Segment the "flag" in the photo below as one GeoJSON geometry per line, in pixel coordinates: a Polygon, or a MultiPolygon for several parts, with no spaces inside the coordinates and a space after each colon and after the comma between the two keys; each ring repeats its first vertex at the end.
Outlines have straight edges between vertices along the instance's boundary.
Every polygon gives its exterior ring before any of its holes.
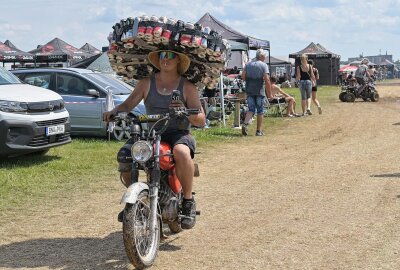
{"type": "MultiPolygon", "coordinates": [[[[108,90],[106,98],[105,106],[106,111],[111,111],[115,106],[113,98],[112,91],[113,90],[109,89],[108,90]]],[[[107,132],[109,133],[113,132],[115,125],[115,123],[113,122],[108,122],[107,125],[107,132]]]]}

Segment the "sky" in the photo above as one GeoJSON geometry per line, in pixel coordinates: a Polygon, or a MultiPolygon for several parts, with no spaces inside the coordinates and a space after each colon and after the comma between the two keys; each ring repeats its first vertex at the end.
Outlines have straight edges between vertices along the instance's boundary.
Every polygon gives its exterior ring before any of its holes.
{"type": "Polygon", "coordinates": [[[335,0],[331,1],[311,0],[282,0],[278,1],[262,0],[213,0],[209,1],[169,0],[156,1],[148,0],[75,0],[64,1],[57,0],[0,0],[2,10],[0,18],[0,42],[10,40],[16,47],[24,51],[29,51],[57,37],[77,48],[89,43],[99,49],[108,45],[107,37],[114,24],[120,20],[145,14],[149,15],[164,16],[189,22],[196,22],[207,12],[225,24],[241,33],[261,39],[269,40],[271,45],[271,56],[285,58],[290,54],[300,51],[312,42],[320,44],[331,51],[340,55],[342,61],[346,61],[349,57],[368,56],[383,54],[393,55],[393,61],[400,60],[400,0],[335,0]]]}

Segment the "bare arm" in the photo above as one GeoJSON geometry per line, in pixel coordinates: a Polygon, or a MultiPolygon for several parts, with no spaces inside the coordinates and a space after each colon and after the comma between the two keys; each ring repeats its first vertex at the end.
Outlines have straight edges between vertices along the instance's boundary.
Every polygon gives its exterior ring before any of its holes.
{"type": "Polygon", "coordinates": [[[314,74],[313,69],[311,65],[309,65],[309,69],[310,73],[309,71],[311,78],[311,80],[316,81],[315,75],[314,74]]]}
{"type": "Polygon", "coordinates": [[[272,97],[271,85],[269,76],[268,74],[264,74],[265,88],[265,92],[268,99],[271,99],[272,97]]]}
{"type": "Polygon", "coordinates": [[[103,113],[103,121],[109,122],[110,121],[112,116],[116,114],[118,112],[130,112],[133,108],[139,104],[141,100],[145,98],[145,94],[149,88],[149,80],[148,78],[146,79],[140,80],[137,84],[134,90],[125,101],[114,108],[113,110],[109,111],[103,113]]]}
{"type": "Polygon", "coordinates": [[[299,81],[300,79],[300,66],[297,66],[296,71],[296,80],[299,81]]]}
{"type": "Polygon", "coordinates": [[[291,96],[288,94],[279,87],[277,86],[275,86],[276,88],[279,92],[281,94],[286,97],[287,97],[291,96]]]}
{"type": "Polygon", "coordinates": [[[246,79],[246,73],[244,69],[243,70],[241,76],[242,80],[245,81],[246,79]]]}
{"type": "Polygon", "coordinates": [[[319,73],[318,69],[315,69],[315,73],[316,77],[315,75],[317,81],[318,79],[319,81],[319,73]]]}
{"type": "Polygon", "coordinates": [[[189,120],[192,125],[201,127],[205,125],[205,114],[201,105],[200,99],[199,98],[198,91],[195,86],[191,83],[187,81],[186,80],[184,87],[184,97],[186,101],[187,107],[190,109],[199,109],[200,113],[196,115],[190,115],[188,118],[189,120]]]}

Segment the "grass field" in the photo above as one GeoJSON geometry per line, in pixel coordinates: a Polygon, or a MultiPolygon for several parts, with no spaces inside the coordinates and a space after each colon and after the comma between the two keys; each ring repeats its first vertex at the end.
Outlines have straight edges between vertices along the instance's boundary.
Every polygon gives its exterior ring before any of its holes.
{"type": "MultiPolygon", "coordinates": [[[[53,148],[44,156],[32,155],[5,160],[0,160],[0,217],[24,207],[28,204],[39,204],[50,197],[68,196],[72,191],[88,189],[95,190],[99,184],[104,184],[111,179],[118,181],[116,154],[124,142],[110,141],[100,138],[73,138],[73,142],[64,146],[53,148]]],[[[199,148],[204,149],[220,143],[234,142],[240,144],[240,140],[246,139],[241,135],[241,130],[232,128],[232,119],[228,119],[225,127],[220,123],[214,123],[212,128],[203,130],[192,130],[199,148]]],[[[340,90],[336,87],[323,86],[319,88],[318,95],[322,105],[336,100],[340,90]]],[[[273,126],[279,128],[279,125],[291,124],[280,117],[265,117],[266,129],[273,126]]],[[[295,96],[297,103],[297,112],[301,111],[299,90],[294,88],[284,90],[295,96]]],[[[250,126],[251,134],[256,132],[254,124],[250,126]]]]}

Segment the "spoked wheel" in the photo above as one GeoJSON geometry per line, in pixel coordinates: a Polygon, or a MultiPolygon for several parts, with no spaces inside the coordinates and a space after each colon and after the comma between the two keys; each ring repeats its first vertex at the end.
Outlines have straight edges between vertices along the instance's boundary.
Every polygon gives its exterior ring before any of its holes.
{"type": "Polygon", "coordinates": [[[128,139],[131,137],[130,134],[130,128],[128,124],[127,124],[125,120],[120,120],[115,123],[115,126],[112,134],[114,139],[119,140],[119,141],[128,139]]]}
{"type": "Polygon", "coordinates": [[[150,232],[150,200],[147,191],[142,191],[138,196],[138,201],[134,204],[128,204],[124,211],[123,230],[123,235],[125,250],[129,259],[134,266],[139,269],[143,269],[152,266],[156,258],[158,251],[160,240],[160,222],[157,220],[156,228],[154,232],[150,232]]]}
{"type": "Polygon", "coordinates": [[[339,97],[340,101],[344,102],[347,100],[344,99],[344,95],[345,96],[347,92],[341,92],[339,95],[339,97]]]}

